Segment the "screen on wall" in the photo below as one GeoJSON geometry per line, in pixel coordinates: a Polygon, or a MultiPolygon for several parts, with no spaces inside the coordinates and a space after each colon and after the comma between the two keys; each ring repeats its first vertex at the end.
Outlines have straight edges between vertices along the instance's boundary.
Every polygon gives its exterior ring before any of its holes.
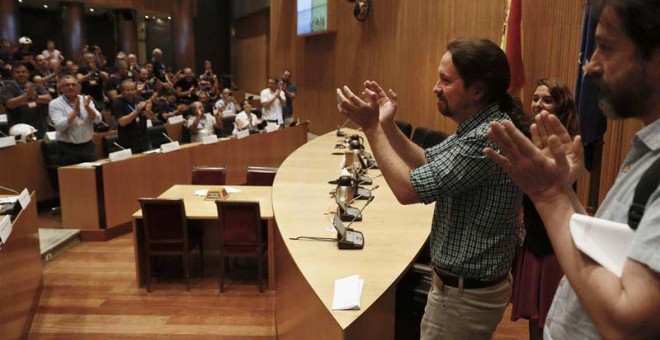
{"type": "Polygon", "coordinates": [[[328,31],[328,0],[297,0],[297,35],[304,35],[328,31]]]}

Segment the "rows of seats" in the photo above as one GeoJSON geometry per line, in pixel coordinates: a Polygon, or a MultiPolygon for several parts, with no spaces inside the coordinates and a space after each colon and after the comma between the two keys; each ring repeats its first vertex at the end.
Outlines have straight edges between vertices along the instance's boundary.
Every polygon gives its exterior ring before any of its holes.
{"type": "Polygon", "coordinates": [[[442,132],[433,130],[420,126],[416,127],[413,131],[412,125],[407,122],[397,120],[395,122],[400,130],[410,139],[416,144],[424,149],[429,148],[438,144],[445,140],[449,136],[442,132]]]}

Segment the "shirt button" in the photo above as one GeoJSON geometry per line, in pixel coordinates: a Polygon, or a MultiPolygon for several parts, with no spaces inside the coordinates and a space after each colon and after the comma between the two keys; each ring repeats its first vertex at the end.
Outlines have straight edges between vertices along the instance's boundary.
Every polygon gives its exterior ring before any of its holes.
{"type": "Polygon", "coordinates": [[[627,173],[630,168],[631,167],[627,164],[624,164],[622,168],[622,171],[625,173],[627,173]]]}

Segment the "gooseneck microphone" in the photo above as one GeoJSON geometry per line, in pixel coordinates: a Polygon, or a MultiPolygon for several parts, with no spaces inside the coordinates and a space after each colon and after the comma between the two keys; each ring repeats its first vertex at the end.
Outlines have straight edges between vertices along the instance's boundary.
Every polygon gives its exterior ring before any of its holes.
{"type": "Polygon", "coordinates": [[[122,150],[126,150],[126,148],[125,148],[116,142],[113,142],[113,146],[114,145],[121,149],[122,150]]]}
{"type": "Polygon", "coordinates": [[[343,124],[339,125],[337,130],[336,135],[338,137],[344,137],[345,135],[345,133],[340,130],[351,120],[349,119],[347,119],[343,124]]]}
{"type": "Polygon", "coordinates": [[[164,132],[162,132],[162,135],[171,142],[174,142],[174,140],[173,140],[164,132]]]}

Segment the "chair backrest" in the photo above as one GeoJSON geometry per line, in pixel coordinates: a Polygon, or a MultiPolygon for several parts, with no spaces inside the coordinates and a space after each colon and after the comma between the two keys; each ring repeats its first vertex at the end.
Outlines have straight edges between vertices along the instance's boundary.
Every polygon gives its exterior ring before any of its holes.
{"type": "Polygon", "coordinates": [[[218,212],[220,236],[222,246],[252,246],[262,248],[262,238],[260,209],[258,201],[233,201],[215,200],[218,212]]]}
{"type": "Polygon", "coordinates": [[[419,126],[417,127],[416,127],[412,135],[412,141],[416,144],[421,147],[424,147],[424,142],[425,144],[426,137],[430,131],[430,130],[424,127],[419,126]]]}
{"type": "Polygon", "coordinates": [[[184,203],[182,199],[164,199],[142,198],[139,200],[142,210],[145,239],[146,244],[149,249],[158,251],[164,248],[171,250],[171,246],[180,245],[180,251],[187,251],[188,245],[188,234],[184,203]]]}
{"type": "Polygon", "coordinates": [[[272,186],[276,174],[279,168],[269,167],[248,166],[247,171],[247,185],[258,186],[272,186]]]}
{"type": "Polygon", "coordinates": [[[168,138],[162,134],[168,135],[165,125],[155,125],[147,129],[148,136],[149,134],[149,139],[153,148],[159,148],[163,144],[171,142],[168,138]]]}
{"type": "Polygon", "coordinates": [[[399,129],[410,139],[412,135],[413,130],[411,124],[407,122],[396,120],[395,122],[399,129]]]}
{"type": "Polygon", "coordinates": [[[438,144],[445,140],[448,136],[448,135],[442,132],[438,131],[429,131],[426,136],[425,140],[424,141],[424,149],[429,148],[438,144]]]}
{"type": "Polygon", "coordinates": [[[222,120],[222,127],[219,133],[221,137],[224,137],[231,136],[234,128],[235,120],[235,116],[228,116],[230,117],[225,117],[221,118],[222,120]]]}
{"type": "Polygon", "coordinates": [[[103,151],[104,157],[108,157],[109,153],[110,153],[122,150],[114,143],[118,142],[118,136],[116,135],[104,135],[102,139],[103,151]]]}
{"type": "Polygon", "coordinates": [[[227,172],[226,167],[219,167],[197,166],[193,166],[192,173],[192,184],[201,185],[226,185],[226,174],[227,172]]]}

